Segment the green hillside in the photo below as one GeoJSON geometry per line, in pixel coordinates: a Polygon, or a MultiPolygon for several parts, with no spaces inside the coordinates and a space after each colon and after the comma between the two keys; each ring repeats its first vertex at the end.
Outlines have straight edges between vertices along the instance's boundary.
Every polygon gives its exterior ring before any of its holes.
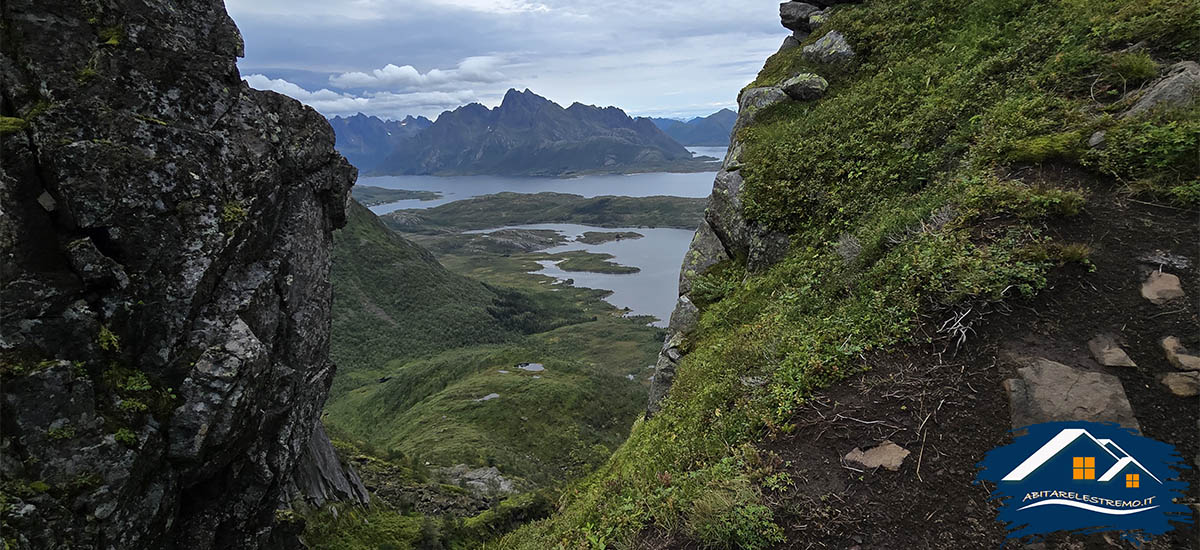
{"type": "Polygon", "coordinates": [[[378,379],[389,361],[419,358],[445,350],[484,343],[501,343],[524,335],[587,319],[573,304],[550,295],[535,299],[528,294],[494,287],[448,272],[428,251],[388,230],[370,211],[355,202],[350,206],[347,226],[336,234],[332,278],[334,290],[332,355],[339,368],[331,400],[336,401],[346,390],[378,379]]]}
{"type": "MultiPolygon", "coordinates": [[[[738,260],[721,264],[696,281],[693,296],[703,312],[698,328],[689,335],[675,382],[660,414],[636,426],[629,439],[600,470],[567,490],[558,515],[510,534],[499,546],[520,549],[634,547],[770,548],[786,538],[779,514],[793,514],[788,533],[818,541],[820,531],[841,521],[868,523],[859,517],[837,517],[837,500],[813,493],[771,450],[772,441],[800,429],[792,422],[816,391],[863,373],[889,352],[932,342],[947,317],[1019,302],[1040,293],[1049,276],[1075,264],[1089,269],[1089,247],[1057,237],[1052,228],[1070,222],[1111,194],[1179,209],[1196,204],[1200,196],[1200,106],[1159,110],[1140,117],[1121,117],[1135,102],[1138,88],[1163,74],[1167,66],[1200,54],[1200,4],[1194,1],[1065,0],[899,1],[837,6],[821,28],[801,44],[811,45],[832,29],[844,33],[857,56],[849,64],[829,65],[805,61],[800,47],[772,56],[753,86],[775,85],[796,73],[815,72],[830,81],[823,100],[787,101],[763,111],[735,136],[743,145],[744,202],[751,219],[791,234],[789,256],[764,273],[749,273],[738,260]],[[765,497],[792,491],[821,502],[781,504],[765,497]],[[1105,147],[1088,147],[1089,136],[1106,130],[1105,147]]],[[[807,470],[846,473],[835,462],[807,470]]]]}
{"type": "Polygon", "coordinates": [[[508,474],[542,483],[557,480],[603,458],[622,441],[644,402],[649,371],[662,340],[662,330],[646,326],[643,320],[618,317],[613,306],[601,301],[603,291],[548,287],[541,278],[524,274],[528,267],[517,261],[497,263],[509,269],[491,277],[499,287],[449,272],[427,251],[390,231],[368,210],[354,202],[347,227],[336,235],[333,280],[335,292],[332,348],[339,369],[326,410],[330,431],[387,455],[400,453],[444,466],[464,463],[472,466],[495,465],[508,474]],[[520,363],[545,364],[543,372],[526,372],[515,367],[520,363]],[[495,400],[475,401],[494,392],[501,396],[495,400]]]}

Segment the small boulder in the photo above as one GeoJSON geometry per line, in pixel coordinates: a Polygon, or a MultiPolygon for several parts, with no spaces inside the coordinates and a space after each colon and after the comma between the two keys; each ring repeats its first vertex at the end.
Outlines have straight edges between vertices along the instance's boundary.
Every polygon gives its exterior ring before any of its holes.
{"type": "Polygon", "coordinates": [[[1112,367],[1135,367],[1137,366],[1126,353],[1117,343],[1113,336],[1106,334],[1102,334],[1097,336],[1088,342],[1088,347],[1096,361],[1102,365],[1112,367]]]}
{"type": "Polygon", "coordinates": [[[1157,305],[1162,305],[1185,296],[1180,280],[1176,275],[1159,271],[1153,271],[1143,284],[1141,290],[1142,296],[1157,305]]]}
{"type": "Polygon", "coordinates": [[[1124,118],[1138,116],[1160,107],[1184,107],[1191,104],[1200,93],[1200,64],[1192,61],[1183,61],[1172,66],[1168,74],[1153,85],[1137,102],[1134,106],[1120,116],[1124,118]]]}
{"type": "Polygon", "coordinates": [[[819,11],[817,7],[803,2],[793,1],[780,3],[780,13],[781,23],[784,27],[794,31],[809,31],[809,17],[811,14],[819,11]]]}
{"type": "Polygon", "coordinates": [[[1184,347],[1180,339],[1174,336],[1170,336],[1162,339],[1161,345],[1169,362],[1178,369],[1189,371],[1200,371],[1200,356],[1193,355],[1184,347]]]}
{"type": "Polygon", "coordinates": [[[1099,148],[1103,146],[1106,142],[1106,131],[1101,130],[1096,132],[1089,138],[1088,143],[1089,148],[1099,148]]]}
{"type": "Polygon", "coordinates": [[[766,108],[781,102],[787,99],[786,95],[780,87],[776,86],[762,87],[748,89],[743,92],[739,99],[739,114],[766,108]]]}
{"type": "Polygon", "coordinates": [[[1009,395],[1012,424],[1013,428],[1022,428],[1032,424],[1060,421],[1114,422],[1129,428],[1140,429],[1120,380],[1113,375],[1079,370],[1044,358],[1022,359],[1025,366],[1017,370],[1018,378],[1006,380],[1004,384],[1009,395]]]}
{"type": "Polygon", "coordinates": [[[825,79],[818,75],[810,73],[802,73],[788,79],[782,83],[781,87],[788,96],[793,99],[799,101],[813,100],[821,98],[824,94],[828,87],[828,83],[825,79]]]}
{"type": "Polygon", "coordinates": [[[784,40],[779,49],[776,53],[781,53],[787,51],[800,47],[801,42],[791,35],[788,35],[784,40]]]}
{"type": "Polygon", "coordinates": [[[1160,378],[1160,382],[1174,395],[1180,397],[1195,397],[1200,394],[1200,372],[1189,372],[1185,373],[1169,373],[1164,375],[1160,378]]]}
{"type": "Polygon", "coordinates": [[[757,117],[760,111],[777,104],[788,100],[788,97],[778,85],[768,87],[761,87],[744,90],[739,96],[739,109],[738,116],[731,134],[736,135],[743,128],[751,124],[757,117]]]}
{"type": "Polygon", "coordinates": [[[890,441],[885,441],[878,446],[864,451],[858,448],[853,449],[843,458],[847,463],[856,464],[871,469],[882,467],[892,471],[897,471],[911,452],[890,441]]]}
{"type": "Polygon", "coordinates": [[[803,56],[810,61],[821,63],[839,63],[851,60],[855,54],[843,34],[835,30],[827,33],[814,43],[803,48],[803,56]]]}

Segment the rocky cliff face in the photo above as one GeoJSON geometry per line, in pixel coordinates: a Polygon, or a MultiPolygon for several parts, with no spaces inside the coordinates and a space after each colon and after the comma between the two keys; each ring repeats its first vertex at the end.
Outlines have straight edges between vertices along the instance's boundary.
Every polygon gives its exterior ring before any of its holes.
{"type": "Polygon", "coordinates": [[[362,498],[356,480],[328,461],[326,438],[311,439],[335,368],[328,358],[331,233],[345,222],[347,195],[356,173],[334,149],[334,135],[320,114],[280,95],[250,90],[241,82],[234,60],[243,50],[239,33],[219,0],[90,2],[14,0],[3,4],[0,202],[0,240],[3,244],[0,340],[3,379],[2,458],[4,540],[17,548],[257,548],[296,530],[277,529],[277,510],[291,487],[325,487],[321,498],[339,495],[362,498]]]}

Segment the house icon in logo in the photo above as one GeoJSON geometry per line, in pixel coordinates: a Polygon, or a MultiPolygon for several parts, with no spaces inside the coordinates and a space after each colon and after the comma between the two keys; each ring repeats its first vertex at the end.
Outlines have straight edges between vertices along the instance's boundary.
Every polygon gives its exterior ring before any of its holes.
{"type": "Polygon", "coordinates": [[[1123,482],[1126,488],[1140,488],[1143,481],[1153,480],[1159,484],[1163,482],[1135,458],[1110,439],[1097,439],[1087,429],[1069,428],[1062,430],[1005,476],[1002,481],[1024,481],[1032,475],[1041,474],[1046,465],[1060,462],[1057,458],[1064,454],[1071,457],[1070,472],[1063,466],[1063,474],[1073,481],[1084,482],[1109,483],[1115,480],[1123,482]],[[1101,465],[1103,469],[1097,470],[1097,464],[1101,465]],[[1102,472],[1098,478],[1096,472],[1102,472]]]}
{"type": "Polygon", "coordinates": [[[1177,473],[1190,468],[1173,446],[1141,436],[1136,431],[1111,423],[1071,421],[1031,424],[1013,436],[1013,443],[991,450],[980,464],[979,481],[995,484],[990,494],[1000,503],[996,519],[1007,525],[1009,539],[1063,531],[1118,531],[1132,540],[1170,532],[1178,523],[1191,523],[1192,511],[1179,498],[1187,495],[1188,485],[1177,473]]]}

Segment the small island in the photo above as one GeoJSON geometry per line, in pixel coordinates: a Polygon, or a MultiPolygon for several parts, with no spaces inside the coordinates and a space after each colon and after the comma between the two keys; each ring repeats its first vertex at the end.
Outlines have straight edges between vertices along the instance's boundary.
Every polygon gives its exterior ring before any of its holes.
{"type": "Polygon", "coordinates": [[[576,239],[576,242],[592,245],[598,245],[614,241],[640,239],[645,236],[636,232],[606,232],[588,231],[576,239]]]}
{"type": "Polygon", "coordinates": [[[391,203],[403,200],[414,200],[429,201],[441,198],[442,194],[436,191],[392,189],[370,186],[355,185],[352,189],[352,196],[365,206],[370,207],[391,203]]]}
{"type": "Polygon", "coordinates": [[[613,262],[614,256],[610,254],[581,251],[571,251],[550,256],[545,259],[557,260],[556,264],[559,269],[569,272],[586,272],[608,274],[629,274],[641,272],[640,268],[633,266],[626,266],[613,262]]]}

